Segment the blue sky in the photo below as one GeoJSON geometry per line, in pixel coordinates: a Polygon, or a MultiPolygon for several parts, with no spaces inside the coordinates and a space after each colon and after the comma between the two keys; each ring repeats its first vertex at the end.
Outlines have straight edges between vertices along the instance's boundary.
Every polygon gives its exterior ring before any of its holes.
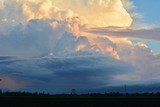
{"type": "MultiPolygon", "coordinates": [[[[134,4],[135,3],[137,11],[144,17],[138,20],[139,21],[142,23],[151,24],[151,25],[155,25],[159,26],[160,24],[160,17],[159,10],[160,4],[160,0],[133,0],[134,4]]],[[[154,52],[158,52],[159,54],[160,50],[160,41],[156,40],[158,41],[154,40],[143,40],[137,39],[133,41],[139,41],[143,42],[142,41],[146,43],[154,52]]]]}
{"type": "Polygon", "coordinates": [[[138,12],[140,12],[140,14],[142,14],[144,18],[143,19],[144,22],[151,24],[160,24],[160,16],[159,11],[160,1],[158,0],[133,0],[137,8],[138,12]]]}

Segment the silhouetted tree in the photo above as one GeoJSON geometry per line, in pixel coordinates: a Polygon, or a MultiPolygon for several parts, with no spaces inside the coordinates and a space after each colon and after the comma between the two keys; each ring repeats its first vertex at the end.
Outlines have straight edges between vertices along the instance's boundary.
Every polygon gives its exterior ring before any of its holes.
{"type": "Polygon", "coordinates": [[[72,89],[71,92],[71,94],[75,95],[76,93],[76,89],[72,89]]]}

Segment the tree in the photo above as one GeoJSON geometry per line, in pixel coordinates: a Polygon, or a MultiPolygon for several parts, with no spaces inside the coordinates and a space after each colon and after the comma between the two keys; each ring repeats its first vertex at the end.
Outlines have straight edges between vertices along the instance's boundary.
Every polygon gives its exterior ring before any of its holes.
{"type": "Polygon", "coordinates": [[[71,92],[71,94],[75,95],[76,93],[76,89],[72,89],[71,92]]]}

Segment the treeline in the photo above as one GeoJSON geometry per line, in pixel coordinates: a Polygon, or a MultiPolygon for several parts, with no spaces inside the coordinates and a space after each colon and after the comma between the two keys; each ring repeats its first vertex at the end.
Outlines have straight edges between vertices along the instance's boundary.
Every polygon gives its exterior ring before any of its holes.
{"type": "Polygon", "coordinates": [[[121,96],[119,97],[128,96],[128,97],[132,96],[130,97],[135,96],[159,96],[160,98],[160,92],[154,92],[148,93],[150,92],[142,93],[125,93],[113,92],[101,94],[102,93],[92,93],[82,94],[78,94],[74,93],[73,95],[73,93],[67,94],[51,94],[43,92],[42,93],[40,92],[32,92],[34,93],[28,92],[7,92],[9,91],[4,92],[0,91],[0,96],[37,96],[41,97],[39,96],[46,97],[72,97],[70,96],[79,97],[105,97],[109,96],[113,97],[116,96],[114,97],[118,96],[116,97],[121,96]]]}

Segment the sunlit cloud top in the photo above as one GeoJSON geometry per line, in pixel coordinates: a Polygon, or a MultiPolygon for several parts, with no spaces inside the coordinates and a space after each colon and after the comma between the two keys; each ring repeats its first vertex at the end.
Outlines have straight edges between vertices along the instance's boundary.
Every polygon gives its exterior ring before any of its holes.
{"type": "Polygon", "coordinates": [[[23,12],[23,14],[27,20],[34,19],[51,18],[55,18],[62,19],[74,17],[81,17],[87,20],[89,24],[95,25],[98,26],[115,26],[126,27],[131,25],[132,21],[132,19],[130,15],[124,7],[121,0],[16,0],[17,5],[21,5],[20,6],[23,12]]]}

